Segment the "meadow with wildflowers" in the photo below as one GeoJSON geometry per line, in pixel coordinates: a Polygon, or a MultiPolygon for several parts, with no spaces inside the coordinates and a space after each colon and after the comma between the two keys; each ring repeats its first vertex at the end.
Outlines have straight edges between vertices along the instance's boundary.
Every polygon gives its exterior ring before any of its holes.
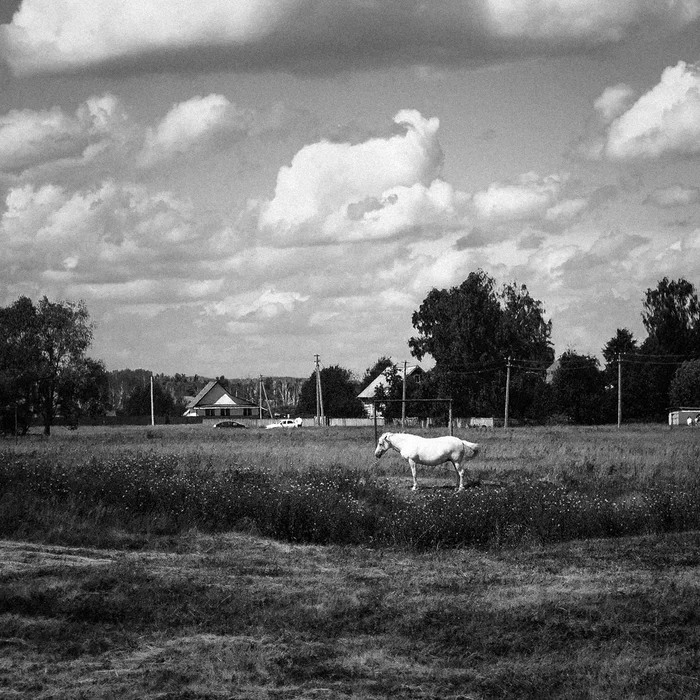
{"type": "Polygon", "coordinates": [[[419,468],[420,490],[413,492],[406,462],[393,453],[375,462],[373,430],[341,429],[215,431],[202,426],[157,426],[150,428],[87,428],[0,442],[0,692],[10,697],[62,700],[85,698],[259,699],[500,698],[694,698],[700,696],[700,480],[700,431],[652,426],[613,428],[536,428],[460,435],[483,444],[479,457],[471,462],[467,489],[457,494],[453,467],[419,468]]]}
{"type": "Polygon", "coordinates": [[[450,466],[420,469],[423,488],[416,493],[408,491],[407,465],[395,454],[379,463],[373,459],[373,432],[365,429],[312,429],[272,435],[262,430],[218,432],[202,426],[157,426],[146,429],[83,429],[81,434],[70,431],[49,440],[31,438],[17,445],[6,440],[0,463],[0,536],[42,540],[71,545],[117,545],[146,546],[154,538],[174,537],[191,529],[212,533],[242,530],[285,541],[316,544],[348,544],[426,549],[461,546],[487,548],[547,543],[578,539],[683,531],[700,527],[699,431],[650,427],[619,431],[609,428],[522,429],[481,434],[482,455],[470,464],[471,487],[457,494],[450,466]]]}

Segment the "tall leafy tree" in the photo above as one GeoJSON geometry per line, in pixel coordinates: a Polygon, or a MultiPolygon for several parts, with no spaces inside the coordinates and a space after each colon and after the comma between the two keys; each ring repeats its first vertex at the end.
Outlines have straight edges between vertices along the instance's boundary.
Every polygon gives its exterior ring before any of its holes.
{"type": "Polygon", "coordinates": [[[88,416],[93,417],[103,415],[111,407],[109,395],[109,378],[103,361],[85,358],[77,363],[61,377],[58,394],[60,403],[59,408],[62,415],[77,424],[82,416],[88,416]]]}
{"type": "Polygon", "coordinates": [[[6,308],[0,308],[0,410],[2,414],[2,426],[4,431],[13,432],[17,429],[24,434],[30,424],[36,398],[36,389],[39,376],[40,355],[36,340],[37,310],[30,299],[23,296],[6,308]]]}
{"type": "Polygon", "coordinates": [[[456,415],[491,413],[497,399],[494,395],[493,376],[487,377],[478,374],[487,362],[495,370],[504,360],[498,336],[502,312],[496,293],[494,280],[481,269],[470,274],[461,285],[448,289],[432,289],[412,317],[412,324],[419,334],[409,339],[410,352],[420,361],[428,354],[434,358],[435,364],[432,373],[439,398],[453,398],[456,415]]]}
{"type": "MultiPolygon", "coordinates": [[[[510,404],[511,415],[532,419],[542,419],[546,410],[544,372],[554,359],[554,350],[551,343],[552,323],[544,318],[545,312],[542,303],[531,296],[525,285],[508,284],[503,286],[500,296],[503,312],[500,332],[501,344],[511,359],[510,404]]],[[[502,383],[502,375],[498,376],[502,383]]]]}
{"type": "Polygon", "coordinates": [[[570,350],[560,355],[558,368],[554,372],[551,387],[552,408],[556,412],[567,416],[572,422],[580,424],[592,424],[603,422],[604,418],[603,401],[605,381],[603,373],[599,370],[598,361],[595,357],[587,355],[580,355],[570,350]]]}
{"type": "Polygon", "coordinates": [[[497,291],[494,279],[481,269],[471,273],[461,285],[448,289],[430,291],[411,319],[418,335],[408,340],[411,353],[420,360],[429,353],[435,360],[432,381],[441,397],[453,397],[456,415],[493,415],[503,411],[506,378],[504,365],[509,356],[523,361],[519,367],[524,371],[513,375],[512,404],[521,415],[532,402],[533,386],[543,382],[543,370],[552,362],[554,355],[551,345],[551,322],[545,320],[541,302],[533,299],[525,287],[510,284],[497,291]]]}
{"type": "Polygon", "coordinates": [[[386,378],[386,384],[378,387],[375,391],[374,397],[377,402],[377,407],[382,416],[388,421],[401,417],[402,411],[401,404],[395,402],[402,400],[403,388],[403,378],[397,367],[390,361],[388,366],[384,368],[383,373],[386,378]]]}
{"type": "Polygon", "coordinates": [[[645,418],[649,415],[648,396],[648,379],[644,359],[640,353],[639,345],[633,334],[626,328],[616,330],[616,335],[611,338],[601,351],[606,363],[604,370],[606,392],[605,405],[607,419],[611,422],[617,420],[618,394],[618,376],[622,375],[622,411],[623,419],[640,420],[645,418]]]}
{"type": "MultiPolygon", "coordinates": [[[[320,376],[325,417],[361,417],[365,415],[362,402],[357,398],[358,390],[358,385],[350,371],[337,365],[320,369],[320,376]]],[[[297,411],[303,415],[316,415],[316,374],[314,371],[302,386],[297,411]]]]}
{"type": "Polygon", "coordinates": [[[670,404],[674,406],[700,407],[700,360],[685,361],[675,372],[670,387],[670,404]]]}
{"type": "Polygon", "coordinates": [[[45,434],[49,435],[62,399],[61,392],[71,384],[70,379],[85,360],[85,354],[92,341],[93,328],[84,302],[51,302],[44,296],[36,306],[26,297],[22,297],[0,314],[3,335],[0,353],[0,371],[6,379],[10,378],[16,403],[25,399],[33,410],[42,416],[45,434]]]}
{"type": "Polygon", "coordinates": [[[88,310],[83,302],[50,302],[47,297],[43,297],[37,306],[36,327],[36,341],[40,356],[39,367],[39,405],[44,425],[44,434],[49,435],[61,399],[59,390],[63,379],[82,363],[93,338],[93,326],[90,322],[88,310]]]}
{"type": "Polygon", "coordinates": [[[412,324],[419,334],[409,340],[409,346],[413,355],[419,360],[429,353],[441,368],[451,367],[456,370],[469,368],[473,363],[490,361],[502,357],[502,349],[499,344],[498,332],[500,325],[502,311],[496,295],[494,279],[482,270],[471,273],[461,285],[448,289],[432,289],[412,317],[412,324]]]}
{"type": "Polygon", "coordinates": [[[393,366],[393,363],[390,357],[386,356],[382,356],[370,367],[366,369],[360,383],[361,388],[364,389],[382,373],[388,368],[393,366]]]}
{"type": "Polygon", "coordinates": [[[671,280],[665,277],[657,284],[656,289],[647,289],[643,306],[642,319],[648,335],[640,350],[649,362],[645,368],[647,384],[648,400],[651,416],[658,419],[662,418],[671,402],[669,394],[672,379],[680,361],[700,356],[700,302],[693,284],[684,279],[671,280]]]}
{"type": "MultiPolygon", "coordinates": [[[[139,416],[151,415],[151,399],[150,376],[148,381],[134,387],[127,399],[124,405],[126,415],[139,416]]],[[[168,417],[172,415],[176,412],[176,405],[173,396],[168,390],[163,387],[159,381],[154,381],[153,390],[153,408],[155,415],[168,417]]]]}
{"type": "Polygon", "coordinates": [[[656,289],[647,289],[642,315],[642,319],[649,336],[650,345],[660,353],[676,355],[691,355],[700,354],[700,303],[693,284],[684,279],[670,280],[665,277],[658,284],[656,289]]]}
{"type": "Polygon", "coordinates": [[[544,315],[545,311],[541,302],[533,298],[525,285],[505,284],[502,289],[500,294],[502,309],[502,315],[500,331],[500,340],[503,347],[507,348],[510,355],[521,360],[531,360],[539,362],[552,362],[554,358],[554,353],[551,342],[552,325],[551,320],[545,322],[544,315]]]}

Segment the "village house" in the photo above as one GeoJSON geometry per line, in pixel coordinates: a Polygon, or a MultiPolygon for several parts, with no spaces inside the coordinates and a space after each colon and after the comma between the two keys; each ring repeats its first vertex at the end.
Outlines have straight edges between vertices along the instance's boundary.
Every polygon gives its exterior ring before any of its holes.
{"type": "MultiPolygon", "coordinates": [[[[387,380],[386,370],[376,377],[358,396],[364,406],[367,417],[374,418],[375,412],[375,406],[374,402],[376,390],[380,387],[388,388],[388,378],[387,380]]],[[[406,378],[410,377],[414,375],[418,378],[424,374],[424,370],[418,365],[406,366],[406,378]]],[[[404,366],[396,365],[395,368],[403,382],[404,366]]],[[[377,415],[381,415],[381,411],[377,411],[377,415]]]]}
{"type": "Polygon", "coordinates": [[[188,402],[186,411],[183,415],[187,417],[219,418],[245,418],[256,419],[260,418],[260,408],[252,402],[230,394],[217,380],[212,380],[193,398],[188,402]]]}

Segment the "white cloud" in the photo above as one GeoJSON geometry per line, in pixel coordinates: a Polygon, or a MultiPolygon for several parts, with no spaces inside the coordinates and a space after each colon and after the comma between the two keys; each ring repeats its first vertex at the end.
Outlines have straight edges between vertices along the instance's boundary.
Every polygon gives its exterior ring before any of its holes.
{"type": "Polygon", "coordinates": [[[406,132],[386,138],[376,138],[357,144],[322,142],[305,146],[293,158],[291,164],[280,169],[273,199],[261,205],[259,225],[273,234],[277,240],[289,242],[355,240],[391,237],[437,220],[445,221],[453,215],[459,198],[448,184],[439,180],[443,156],[437,137],[439,120],[423,118],[416,110],[401,110],[393,120],[406,128],[406,132]]]}
{"type": "Polygon", "coordinates": [[[608,124],[625,112],[631,104],[636,94],[633,88],[625,84],[618,84],[618,85],[606,88],[599,98],[595,101],[594,107],[602,123],[608,124]]]}
{"type": "Polygon", "coordinates": [[[155,282],[175,280],[184,297],[199,293],[206,295],[214,292],[216,275],[204,269],[203,263],[220,258],[220,231],[213,232],[197,224],[191,205],[165,192],[153,193],[138,185],[128,185],[107,181],[97,187],[72,193],[56,186],[48,185],[36,188],[30,185],[12,188],[6,197],[6,209],[0,220],[0,238],[3,242],[4,254],[0,262],[0,269],[5,284],[15,283],[24,278],[39,285],[44,278],[55,286],[88,284],[92,295],[101,296],[94,291],[103,284],[130,284],[149,279],[155,282]]]}
{"type": "Polygon", "coordinates": [[[92,96],[79,105],[72,115],[57,106],[47,110],[13,110],[0,117],[0,172],[36,175],[40,172],[47,179],[68,168],[84,174],[86,182],[91,182],[89,166],[124,177],[126,173],[136,174],[134,166],[151,168],[166,165],[172,158],[186,157],[224,147],[250,136],[257,136],[278,128],[284,117],[278,104],[266,113],[240,109],[224,96],[217,94],[198,96],[174,105],[158,123],[149,128],[135,123],[118,97],[107,93],[99,96],[92,96]]]}
{"type": "Polygon", "coordinates": [[[683,156],[700,154],[700,68],[680,61],[676,66],[666,68],[662,73],[660,82],[625,110],[622,105],[630,100],[630,93],[622,88],[608,89],[595,104],[600,116],[610,119],[601,135],[590,140],[580,150],[590,158],[603,158],[620,161],[643,158],[656,158],[668,155],[678,155],[683,156]]]}
{"type": "Polygon", "coordinates": [[[90,98],[80,105],[73,116],[68,114],[58,107],[43,111],[23,110],[13,110],[0,117],[0,170],[8,172],[19,172],[56,160],[81,157],[88,152],[89,147],[95,148],[117,137],[127,120],[123,107],[118,99],[110,93],[90,98]]]}
{"type": "Polygon", "coordinates": [[[651,1],[625,0],[606,2],[599,0],[531,0],[527,3],[520,0],[491,0],[485,4],[492,25],[497,35],[521,39],[525,38],[551,41],[584,40],[603,42],[620,40],[634,24],[649,16],[664,17],[669,20],[683,22],[697,16],[697,3],[670,5],[651,1]]]}
{"type": "Polygon", "coordinates": [[[448,183],[436,179],[427,186],[417,183],[407,187],[400,186],[392,188],[383,193],[381,200],[374,200],[375,204],[358,218],[348,216],[349,207],[344,210],[330,214],[322,226],[323,237],[329,240],[375,240],[414,233],[423,238],[432,238],[434,233],[442,233],[460,223],[458,215],[460,196],[448,183]]]}
{"type": "Polygon", "coordinates": [[[204,0],[194,3],[183,0],[143,0],[133,3],[115,3],[111,0],[90,0],[88,5],[82,0],[24,0],[9,26],[3,28],[2,40],[6,56],[14,69],[20,73],[63,70],[171,49],[184,49],[228,42],[239,43],[253,40],[261,33],[272,31],[276,25],[278,4],[262,0],[238,0],[234,3],[221,0],[204,0]]]}
{"type": "Polygon", "coordinates": [[[145,0],[117,3],[112,0],[24,0],[11,24],[1,28],[0,41],[4,57],[16,74],[108,68],[133,71],[173,69],[216,70],[223,68],[303,70],[341,70],[353,65],[397,63],[461,65],[515,55],[570,51],[622,40],[643,23],[653,23],[657,26],[683,27],[700,16],[700,1],[664,2],[653,0],[458,0],[424,3],[413,0],[390,4],[383,0],[343,3],[331,0],[203,0],[145,0]]]}
{"type": "Polygon", "coordinates": [[[247,322],[260,321],[265,322],[278,319],[282,316],[290,314],[296,307],[309,299],[309,295],[288,291],[278,291],[273,288],[267,288],[261,292],[257,290],[227,297],[220,301],[207,304],[205,308],[207,312],[216,316],[228,316],[231,320],[247,322]]]}
{"type": "Polygon", "coordinates": [[[477,215],[483,219],[493,221],[521,221],[545,216],[548,210],[555,206],[569,176],[555,174],[542,178],[535,173],[531,172],[522,175],[513,183],[493,183],[485,190],[476,193],[473,197],[473,205],[477,215]]]}
{"type": "Polygon", "coordinates": [[[142,165],[150,165],[158,161],[200,148],[217,135],[235,132],[245,133],[251,126],[251,115],[238,110],[224,95],[211,94],[205,97],[198,96],[175,105],[156,127],[148,130],[145,137],[145,141],[139,160],[142,165]]]}

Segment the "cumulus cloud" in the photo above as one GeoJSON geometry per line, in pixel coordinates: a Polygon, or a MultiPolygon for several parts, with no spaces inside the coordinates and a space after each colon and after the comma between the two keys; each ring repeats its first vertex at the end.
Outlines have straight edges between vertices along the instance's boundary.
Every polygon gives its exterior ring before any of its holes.
{"type": "Polygon", "coordinates": [[[700,68],[681,61],[675,66],[666,68],[663,72],[659,83],[629,105],[634,94],[628,87],[622,85],[607,89],[596,103],[600,124],[598,132],[585,140],[578,151],[588,158],[621,161],[668,156],[700,155],[700,68]]]}
{"type": "Polygon", "coordinates": [[[438,2],[367,0],[342,3],[332,0],[204,0],[194,3],[183,0],[143,0],[131,3],[116,3],[110,0],[24,0],[12,23],[1,28],[0,41],[4,58],[16,74],[104,69],[143,71],[186,69],[196,70],[230,68],[310,71],[341,70],[351,65],[409,64],[424,66],[433,64],[458,65],[495,60],[515,55],[575,51],[622,40],[645,23],[653,22],[658,29],[683,27],[700,16],[700,1],[616,0],[442,0],[438,2]]]}
{"type": "Polygon", "coordinates": [[[110,93],[90,98],[80,105],[74,114],[67,114],[58,107],[43,111],[23,110],[13,110],[0,117],[0,170],[7,172],[20,172],[53,161],[64,159],[82,157],[99,148],[104,148],[107,143],[116,138],[126,125],[126,115],[120,100],[110,93]]]}
{"type": "Polygon", "coordinates": [[[604,124],[608,124],[625,112],[634,100],[635,94],[634,89],[625,84],[618,84],[618,85],[606,88],[599,98],[594,102],[594,108],[600,120],[604,124]]]}
{"type": "MultiPolygon", "coordinates": [[[[53,185],[37,187],[30,185],[12,188],[6,199],[6,209],[0,220],[0,231],[4,252],[0,267],[5,284],[9,284],[27,278],[65,285],[88,284],[92,290],[90,296],[100,295],[94,290],[104,284],[129,284],[132,289],[139,280],[196,279],[201,283],[207,280],[201,262],[219,257],[219,242],[216,235],[198,224],[190,203],[177,199],[167,192],[153,193],[140,186],[107,181],[92,189],[70,192],[53,185]]],[[[200,291],[206,291],[206,286],[199,286],[200,291]]]]}
{"type": "Polygon", "coordinates": [[[261,291],[253,291],[228,297],[220,301],[207,304],[205,308],[207,312],[217,316],[226,316],[235,321],[270,321],[289,314],[299,305],[308,300],[310,296],[291,291],[278,291],[273,288],[268,288],[261,291]]]}
{"type": "Polygon", "coordinates": [[[53,172],[58,168],[102,164],[108,171],[125,173],[134,167],[151,168],[175,158],[187,157],[230,145],[249,136],[258,136],[278,128],[285,118],[278,105],[264,114],[239,108],[222,94],[198,96],[174,105],[158,123],[152,126],[142,126],[134,121],[119,98],[108,93],[89,97],[72,114],[59,107],[43,110],[13,110],[0,117],[0,172],[18,175],[37,168],[53,172]]]}
{"type": "Polygon", "coordinates": [[[321,142],[305,146],[293,158],[291,164],[280,169],[273,199],[260,205],[259,225],[280,240],[296,243],[303,241],[358,240],[389,237],[410,231],[439,219],[443,222],[455,213],[459,198],[450,185],[439,179],[444,157],[437,136],[439,121],[435,118],[425,118],[416,110],[401,110],[393,121],[405,128],[405,133],[383,138],[373,138],[358,144],[321,142]]]}
{"type": "Polygon", "coordinates": [[[249,131],[253,122],[252,114],[236,108],[224,95],[211,94],[205,97],[198,96],[175,105],[155,128],[151,128],[147,131],[143,148],[139,156],[140,164],[146,166],[177,155],[198,150],[211,143],[216,136],[236,133],[242,135],[249,131]]]}
{"type": "Polygon", "coordinates": [[[551,210],[553,218],[557,218],[575,210],[581,211],[581,204],[570,203],[566,206],[557,203],[569,176],[556,174],[541,178],[537,173],[530,172],[522,175],[514,182],[510,183],[495,182],[490,185],[487,189],[474,194],[472,202],[477,215],[482,219],[495,222],[504,221],[521,221],[544,217],[551,210]]]}

